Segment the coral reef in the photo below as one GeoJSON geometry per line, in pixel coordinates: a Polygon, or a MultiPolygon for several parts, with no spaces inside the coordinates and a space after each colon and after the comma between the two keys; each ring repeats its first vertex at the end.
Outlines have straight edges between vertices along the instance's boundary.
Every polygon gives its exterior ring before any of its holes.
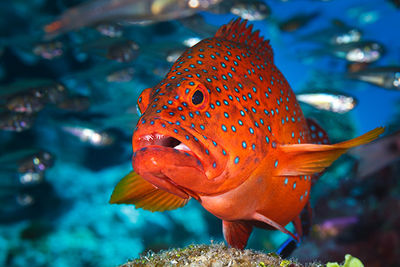
{"type": "Polygon", "coordinates": [[[208,266],[212,267],[223,266],[266,266],[273,267],[277,266],[294,267],[304,266],[290,260],[284,260],[274,253],[267,254],[248,249],[244,250],[240,250],[228,247],[222,243],[206,245],[190,245],[181,249],[173,249],[156,253],[149,252],[139,258],[129,262],[120,267],[149,266],[189,266],[193,267],[208,266]]]}
{"type": "MultiPolygon", "coordinates": [[[[181,249],[174,249],[163,251],[159,253],[149,252],[139,258],[127,262],[119,267],[160,266],[169,266],[212,267],[233,266],[231,267],[248,266],[275,267],[300,267],[304,266],[313,267],[324,266],[326,265],[314,262],[304,265],[292,259],[283,259],[275,253],[263,253],[248,249],[240,250],[228,247],[222,243],[207,245],[190,245],[181,249]]],[[[346,255],[344,264],[332,263],[328,263],[326,266],[335,267],[364,267],[360,260],[350,255],[346,255]]]]}

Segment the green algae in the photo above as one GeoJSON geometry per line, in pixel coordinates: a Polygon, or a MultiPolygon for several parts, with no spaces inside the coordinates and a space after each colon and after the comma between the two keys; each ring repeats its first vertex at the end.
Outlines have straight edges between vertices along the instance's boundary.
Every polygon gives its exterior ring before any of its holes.
{"type": "Polygon", "coordinates": [[[339,264],[335,262],[335,263],[328,262],[326,265],[326,267],[364,267],[363,263],[357,258],[350,255],[351,254],[346,254],[345,257],[345,261],[343,265],[339,265],[339,264]]]}

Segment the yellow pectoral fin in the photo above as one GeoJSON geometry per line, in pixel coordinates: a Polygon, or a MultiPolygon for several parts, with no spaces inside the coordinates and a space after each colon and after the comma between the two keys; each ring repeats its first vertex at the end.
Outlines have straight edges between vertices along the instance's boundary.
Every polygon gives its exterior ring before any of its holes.
{"type": "Polygon", "coordinates": [[[134,204],[136,208],[142,208],[151,211],[162,211],[176,209],[185,206],[190,199],[184,199],[175,195],[159,189],[155,187],[150,183],[145,180],[135,172],[132,171],[122,179],[115,187],[109,202],[112,204],[134,204]]]}
{"type": "Polygon", "coordinates": [[[321,172],[328,167],[341,155],[351,148],[371,142],[384,132],[384,127],[379,127],[373,130],[353,139],[332,145],[307,144],[303,144],[281,145],[279,148],[282,153],[282,159],[285,163],[278,166],[276,175],[281,176],[288,176],[309,175],[321,172]]]}

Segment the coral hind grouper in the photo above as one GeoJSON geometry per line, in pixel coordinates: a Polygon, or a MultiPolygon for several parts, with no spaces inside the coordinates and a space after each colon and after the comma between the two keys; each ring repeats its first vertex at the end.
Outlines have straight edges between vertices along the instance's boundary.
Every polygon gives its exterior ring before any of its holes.
{"type": "Polygon", "coordinates": [[[204,208],[222,220],[224,237],[231,247],[244,248],[254,226],[270,229],[278,229],[298,240],[301,233],[300,213],[308,202],[312,176],[321,172],[348,149],[371,141],[383,132],[383,128],[377,128],[357,138],[330,146],[325,133],[314,121],[305,119],[294,94],[285,78],[273,63],[273,53],[268,41],[259,36],[259,31],[252,32],[252,26],[247,27],[246,22],[238,19],[221,27],[213,38],[205,39],[186,51],[178,58],[165,78],[157,86],[144,90],[138,100],[138,105],[142,115],[133,134],[132,143],[134,153],[132,161],[134,171],[123,178],[117,185],[111,197],[110,203],[132,203],[138,208],[154,211],[164,211],[184,206],[191,197],[198,200],[204,208]],[[296,236],[283,227],[293,221],[298,234],[296,236]]]}

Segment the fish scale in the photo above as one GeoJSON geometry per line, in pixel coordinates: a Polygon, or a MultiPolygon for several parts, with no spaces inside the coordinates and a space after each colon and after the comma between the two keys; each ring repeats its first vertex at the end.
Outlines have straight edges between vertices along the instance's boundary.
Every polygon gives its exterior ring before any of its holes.
{"type": "Polygon", "coordinates": [[[274,65],[272,47],[262,37],[242,20],[238,19],[221,27],[213,38],[205,39],[186,51],[178,58],[165,78],[156,86],[144,90],[138,100],[138,105],[142,115],[132,137],[133,156],[132,163],[135,171],[123,178],[116,188],[111,198],[110,203],[131,203],[152,211],[172,209],[183,206],[192,198],[198,200],[206,210],[223,220],[224,237],[231,246],[244,249],[253,227],[280,230],[298,240],[302,234],[300,213],[308,203],[312,178],[318,175],[349,148],[369,142],[383,133],[383,128],[377,128],[357,138],[330,146],[326,134],[316,122],[305,119],[294,93],[283,75],[274,65]],[[292,221],[295,225],[297,237],[283,227],[292,221]],[[138,189],[132,184],[147,184],[138,189]]]}

